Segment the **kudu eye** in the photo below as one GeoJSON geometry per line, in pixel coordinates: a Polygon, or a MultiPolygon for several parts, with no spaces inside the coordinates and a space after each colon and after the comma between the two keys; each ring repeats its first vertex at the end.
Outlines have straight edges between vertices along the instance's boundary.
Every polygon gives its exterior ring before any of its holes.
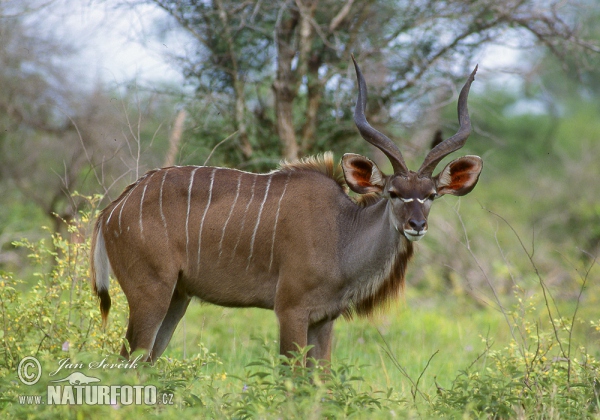
{"type": "Polygon", "coordinates": [[[400,197],[394,192],[391,192],[390,190],[389,195],[389,197],[392,199],[396,199],[400,197]]]}

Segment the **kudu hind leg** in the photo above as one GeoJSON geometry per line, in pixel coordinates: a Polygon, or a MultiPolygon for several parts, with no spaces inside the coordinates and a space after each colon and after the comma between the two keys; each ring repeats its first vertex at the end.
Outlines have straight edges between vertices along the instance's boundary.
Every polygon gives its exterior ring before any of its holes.
{"type": "Polygon", "coordinates": [[[171,339],[174,331],[186,311],[191,299],[188,295],[176,289],[173,294],[167,313],[160,327],[155,340],[151,355],[151,361],[154,362],[157,358],[161,356],[171,339]]]}
{"type": "Polygon", "coordinates": [[[142,350],[145,352],[145,357],[141,360],[145,361],[151,358],[151,350],[153,349],[156,337],[160,327],[168,312],[173,292],[173,286],[152,277],[146,277],[147,281],[138,283],[152,286],[133,290],[127,288],[123,288],[129,304],[129,318],[126,338],[129,344],[130,351],[129,353],[124,343],[121,352],[121,356],[129,358],[131,352],[142,350]]]}

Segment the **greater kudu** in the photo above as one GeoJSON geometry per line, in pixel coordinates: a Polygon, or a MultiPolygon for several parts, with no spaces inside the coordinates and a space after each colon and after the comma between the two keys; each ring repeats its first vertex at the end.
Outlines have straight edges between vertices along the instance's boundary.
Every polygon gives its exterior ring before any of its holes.
{"type": "MultiPolygon", "coordinates": [[[[126,337],[132,351],[142,349],[152,362],[162,354],[193,296],[214,304],[232,307],[256,307],[274,310],[279,322],[279,339],[281,355],[312,344],[307,356],[330,361],[333,322],[340,316],[367,315],[383,303],[395,297],[403,286],[406,266],[413,252],[412,242],[421,239],[427,231],[427,217],[434,198],[447,194],[466,195],[476,186],[483,162],[478,156],[466,156],[449,163],[437,176],[432,176],[433,169],[447,155],[463,146],[471,130],[466,100],[476,69],[469,77],[459,96],[458,109],[460,127],[457,133],[432,149],[417,172],[408,169],[398,148],[390,139],[370,126],[365,117],[367,87],[358,65],[354,61],[359,90],[354,120],[363,138],[383,151],[391,162],[394,174],[385,176],[369,158],[354,154],[344,154],[340,166],[335,164],[331,154],[289,163],[267,174],[255,174],[227,168],[188,166],[152,170],[133,183],[99,215],[93,233],[91,259],[93,287],[99,298],[104,323],[111,305],[109,294],[109,271],[111,267],[128,300],[130,313],[126,337]],[[347,196],[345,184],[356,193],[367,195],[354,199],[347,196]]],[[[124,345],[121,354],[130,357],[124,345]]]]}

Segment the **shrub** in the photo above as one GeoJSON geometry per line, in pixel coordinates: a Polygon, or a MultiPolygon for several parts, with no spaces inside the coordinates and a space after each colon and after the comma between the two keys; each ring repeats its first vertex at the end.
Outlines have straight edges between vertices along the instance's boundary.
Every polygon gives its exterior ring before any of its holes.
{"type": "Polygon", "coordinates": [[[5,376],[8,370],[14,369],[24,356],[37,356],[67,352],[72,355],[81,352],[115,353],[120,347],[124,328],[124,315],[126,311],[126,300],[117,284],[112,281],[113,313],[111,328],[102,329],[98,304],[89,284],[89,241],[84,240],[86,227],[90,225],[90,213],[83,213],[78,221],[68,226],[69,240],[59,233],[51,233],[49,243],[45,238],[34,244],[27,240],[19,241],[16,245],[28,249],[31,265],[37,268],[31,288],[21,280],[15,279],[11,273],[0,273],[0,314],[2,321],[0,332],[2,343],[1,351],[4,362],[0,366],[0,375],[5,376]]]}

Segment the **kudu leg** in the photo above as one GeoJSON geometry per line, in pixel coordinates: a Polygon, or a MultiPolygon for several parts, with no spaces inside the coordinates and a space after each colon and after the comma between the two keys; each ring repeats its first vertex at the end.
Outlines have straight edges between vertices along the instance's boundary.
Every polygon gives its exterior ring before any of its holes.
{"type": "MultiPolygon", "coordinates": [[[[170,296],[173,294],[173,287],[166,282],[151,278],[146,276],[147,281],[136,284],[151,284],[152,287],[141,290],[136,288],[135,290],[122,286],[129,304],[129,318],[126,336],[129,346],[131,352],[142,350],[145,352],[145,356],[141,361],[145,361],[151,358],[151,350],[153,349],[156,337],[160,327],[168,312],[171,300],[170,296]]],[[[129,358],[130,354],[124,344],[121,351],[121,356],[129,358]]]]}
{"type": "Polygon", "coordinates": [[[331,345],[334,320],[326,320],[309,326],[308,331],[308,344],[313,346],[309,351],[307,356],[318,361],[330,362],[331,358],[331,345]]]}
{"type": "Polygon", "coordinates": [[[169,308],[156,336],[151,355],[151,361],[153,362],[161,356],[171,339],[174,331],[176,327],[185,313],[192,298],[176,289],[173,294],[169,308]]]}
{"type": "Polygon", "coordinates": [[[308,315],[303,311],[295,311],[290,310],[282,312],[275,311],[279,322],[280,338],[280,354],[290,357],[292,357],[291,352],[295,352],[299,351],[299,347],[302,348],[306,347],[307,343],[308,319],[308,315]]]}

